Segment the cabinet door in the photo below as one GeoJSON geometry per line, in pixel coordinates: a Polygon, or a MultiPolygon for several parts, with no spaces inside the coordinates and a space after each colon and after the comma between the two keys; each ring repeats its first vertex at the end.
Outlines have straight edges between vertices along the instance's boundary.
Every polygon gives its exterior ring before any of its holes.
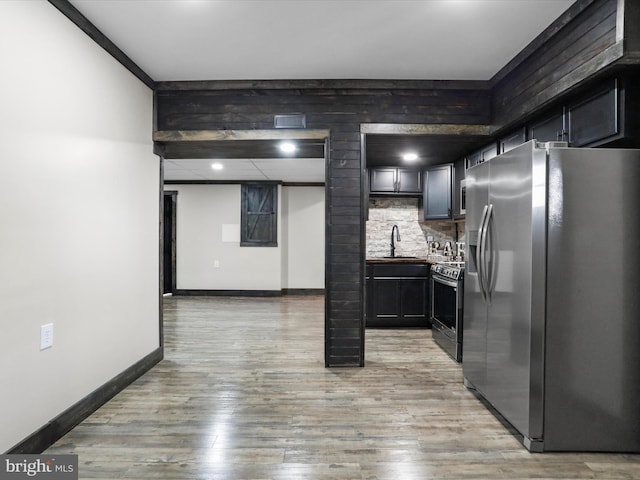
{"type": "Polygon", "coordinates": [[[373,309],[374,313],[373,318],[383,320],[391,320],[400,318],[400,284],[401,280],[393,278],[392,279],[376,278],[373,282],[373,309]]]}
{"type": "Polygon", "coordinates": [[[524,128],[520,128],[520,129],[510,135],[504,137],[499,140],[499,153],[501,154],[506,152],[520,145],[526,141],[526,133],[524,128]]]}
{"type": "Polygon", "coordinates": [[[469,168],[474,166],[478,164],[489,160],[494,157],[498,155],[497,148],[497,142],[492,142],[479,150],[467,156],[467,163],[466,167],[469,168]]]}
{"type": "Polygon", "coordinates": [[[397,193],[416,193],[418,194],[422,192],[421,175],[420,171],[401,168],[397,168],[397,193]]]}
{"type": "Polygon", "coordinates": [[[375,193],[394,193],[396,189],[396,168],[375,168],[370,170],[370,192],[375,193]]]}
{"type": "Polygon", "coordinates": [[[547,117],[540,121],[529,126],[529,140],[535,139],[540,142],[559,141],[566,141],[566,135],[564,125],[564,111],[559,111],[548,117],[547,117]]]}
{"type": "Polygon", "coordinates": [[[452,164],[447,164],[430,168],[424,172],[423,207],[425,220],[439,220],[452,218],[452,164]]]}
{"type": "Polygon", "coordinates": [[[404,279],[401,281],[400,302],[402,309],[401,315],[404,320],[425,320],[424,325],[428,325],[428,295],[427,297],[428,281],[426,278],[417,278],[415,279],[404,279]]]}
{"type": "Polygon", "coordinates": [[[497,148],[497,144],[496,142],[492,142],[492,143],[484,147],[481,151],[481,161],[484,162],[490,160],[490,159],[495,157],[498,153],[497,148]]]}
{"type": "Polygon", "coordinates": [[[606,87],[587,99],[568,107],[567,112],[569,143],[571,147],[580,147],[596,143],[619,134],[618,95],[617,81],[613,80],[606,85],[606,87]]]}
{"type": "Polygon", "coordinates": [[[470,168],[482,162],[482,151],[477,151],[468,155],[466,158],[466,168],[470,168]]]}

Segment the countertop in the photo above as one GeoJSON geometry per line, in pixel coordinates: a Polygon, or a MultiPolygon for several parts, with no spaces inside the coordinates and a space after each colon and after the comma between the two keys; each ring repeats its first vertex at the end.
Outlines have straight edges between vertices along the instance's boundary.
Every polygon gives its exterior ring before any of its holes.
{"type": "Polygon", "coordinates": [[[414,263],[435,264],[444,262],[445,258],[442,256],[420,257],[406,257],[398,256],[396,257],[368,257],[366,260],[367,263],[414,263]]]}

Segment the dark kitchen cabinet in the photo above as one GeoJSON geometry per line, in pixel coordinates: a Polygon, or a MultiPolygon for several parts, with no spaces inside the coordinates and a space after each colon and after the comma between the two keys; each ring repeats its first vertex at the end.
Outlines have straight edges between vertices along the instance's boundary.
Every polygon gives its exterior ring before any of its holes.
{"type": "Polygon", "coordinates": [[[429,283],[428,275],[425,274],[424,277],[416,278],[406,278],[400,281],[400,297],[401,319],[402,321],[411,323],[415,321],[421,326],[425,326],[429,325],[428,293],[429,283]]]}
{"type": "Polygon", "coordinates": [[[453,218],[452,211],[452,182],[453,164],[443,164],[428,169],[424,171],[423,198],[422,207],[424,220],[443,220],[453,218]]]}
{"type": "Polygon", "coordinates": [[[540,142],[559,141],[568,142],[569,147],[592,147],[623,138],[625,94],[625,89],[621,87],[622,82],[614,78],[601,83],[595,88],[584,94],[577,97],[532,123],[528,127],[528,140],[535,139],[540,142]]]}
{"type": "Polygon", "coordinates": [[[413,327],[417,326],[430,327],[429,312],[429,264],[399,263],[388,262],[390,263],[367,263],[366,296],[367,304],[366,327],[413,327]]]}
{"type": "Polygon", "coordinates": [[[564,109],[560,109],[534,123],[529,126],[529,140],[534,139],[539,142],[562,141],[566,141],[567,135],[565,128],[565,120],[564,109]]]}
{"type": "Polygon", "coordinates": [[[466,168],[470,168],[480,163],[482,163],[482,153],[481,151],[477,151],[467,155],[466,160],[466,168]]]}
{"type": "MultiPolygon", "coordinates": [[[[367,291],[368,298],[371,298],[371,308],[369,312],[374,320],[378,320],[384,323],[391,321],[396,322],[401,317],[400,300],[400,279],[394,279],[378,278],[370,282],[371,289],[367,291]]],[[[367,325],[373,325],[374,322],[370,322],[367,318],[367,325]]]]}
{"type": "Polygon", "coordinates": [[[494,157],[498,155],[497,146],[497,142],[492,142],[479,150],[468,155],[466,162],[466,167],[469,168],[478,164],[489,160],[494,157]]]}
{"type": "Polygon", "coordinates": [[[370,169],[370,180],[369,193],[383,195],[418,195],[422,192],[421,175],[421,171],[412,169],[392,167],[379,167],[370,169]]]}
{"type": "Polygon", "coordinates": [[[499,146],[499,153],[501,154],[506,152],[520,145],[526,141],[526,130],[523,128],[519,128],[518,130],[504,137],[500,138],[498,142],[499,146]]]}
{"type": "Polygon", "coordinates": [[[370,170],[370,187],[369,189],[370,193],[394,193],[396,189],[396,168],[375,168],[370,170]]]}
{"type": "Polygon", "coordinates": [[[619,109],[619,92],[617,80],[613,79],[593,95],[583,100],[568,106],[566,110],[566,121],[568,128],[568,139],[570,147],[578,147],[592,145],[620,134],[619,109]]]}
{"type": "Polygon", "coordinates": [[[398,186],[398,193],[412,193],[419,194],[422,192],[421,175],[421,170],[413,170],[398,168],[397,172],[398,186]]]}
{"type": "Polygon", "coordinates": [[[465,159],[461,158],[454,163],[453,172],[454,177],[453,184],[453,215],[456,219],[465,217],[465,212],[463,208],[462,198],[463,194],[463,186],[466,174],[465,159]]]}

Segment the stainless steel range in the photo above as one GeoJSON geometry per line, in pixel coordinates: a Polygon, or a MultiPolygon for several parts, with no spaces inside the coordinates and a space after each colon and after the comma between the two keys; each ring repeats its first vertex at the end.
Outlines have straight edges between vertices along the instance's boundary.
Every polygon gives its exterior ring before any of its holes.
{"type": "Polygon", "coordinates": [[[462,348],[463,292],[464,264],[457,262],[434,264],[431,268],[431,310],[432,334],[434,341],[458,362],[462,362],[462,348]]]}

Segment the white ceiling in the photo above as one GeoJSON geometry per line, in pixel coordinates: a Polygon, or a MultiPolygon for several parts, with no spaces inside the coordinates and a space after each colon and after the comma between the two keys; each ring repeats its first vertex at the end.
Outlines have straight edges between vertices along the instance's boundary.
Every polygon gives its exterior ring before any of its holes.
{"type": "MultiPolygon", "coordinates": [[[[403,80],[488,80],[571,5],[574,0],[69,0],[72,4],[152,78],[157,81],[200,80],[357,79],[403,80]]],[[[176,160],[167,162],[166,179],[194,179],[188,172],[200,178],[230,179],[243,172],[246,177],[295,177],[294,181],[323,181],[325,172],[323,159],[299,161],[302,169],[297,176],[289,158],[274,160],[235,160],[214,176],[209,160],[176,160]]]]}
{"type": "Polygon", "coordinates": [[[441,79],[488,80],[572,4],[574,0],[71,0],[72,4],[156,81],[189,80],[350,79],[441,79]]]}
{"type": "Polygon", "coordinates": [[[268,180],[288,182],[325,182],[325,159],[289,158],[277,158],[275,159],[191,159],[165,160],[165,180],[212,180],[223,181],[246,180],[268,180]],[[219,163],[223,165],[222,170],[212,170],[211,163],[219,163]]]}

